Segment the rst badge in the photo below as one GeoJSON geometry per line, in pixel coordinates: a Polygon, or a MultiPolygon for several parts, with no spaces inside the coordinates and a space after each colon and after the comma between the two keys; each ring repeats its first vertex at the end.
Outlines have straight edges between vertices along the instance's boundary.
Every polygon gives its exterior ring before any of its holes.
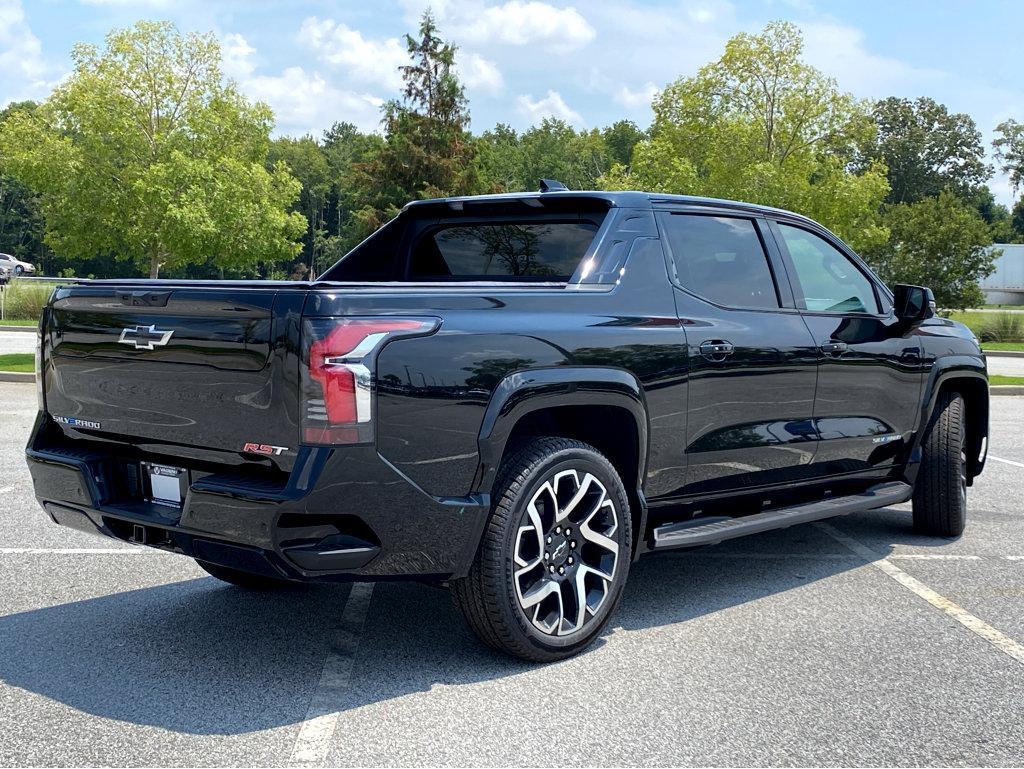
{"type": "Polygon", "coordinates": [[[138,350],[152,350],[157,346],[163,346],[167,344],[174,332],[173,330],[166,330],[156,329],[154,325],[138,326],[122,329],[118,342],[122,344],[132,345],[138,350]]]}
{"type": "Polygon", "coordinates": [[[86,420],[73,417],[61,416],[52,416],[55,422],[72,427],[81,428],[94,429],[98,430],[101,429],[101,423],[94,421],[86,420]]]}
{"type": "Polygon", "coordinates": [[[288,447],[283,447],[257,443],[245,443],[242,452],[277,456],[289,450],[288,447]]]}

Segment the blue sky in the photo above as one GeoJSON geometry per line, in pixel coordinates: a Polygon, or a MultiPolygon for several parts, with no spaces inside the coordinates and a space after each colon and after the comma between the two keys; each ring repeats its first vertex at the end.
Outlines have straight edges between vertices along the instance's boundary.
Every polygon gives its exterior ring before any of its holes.
{"type": "MultiPolygon", "coordinates": [[[[602,126],[625,115],[644,126],[650,121],[650,99],[655,90],[718,56],[726,39],[739,31],[756,31],[773,18],[794,21],[804,30],[807,60],[838,80],[840,87],[860,97],[928,95],[974,117],[988,142],[997,123],[1011,116],[1024,121],[1024,83],[1020,41],[1024,23],[1024,2],[979,3],[763,0],[431,0],[442,32],[460,46],[459,65],[470,98],[474,129],[480,131],[500,121],[522,129],[550,114],[582,127],[602,126]]],[[[397,94],[397,65],[405,59],[401,35],[413,29],[428,0],[297,1],[251,0],[0,0],[0,104],[20,98],[42,98],[69,70],[69,50],[76,41],[101,42],[105,31],[143,18],[172,20],[183,30],[212,31],[223,41],[226,70],[246,92],[271,104],[277,116],[277,133],[319,133],[336,120],[348,120],[369,131],[377,126],[380,101],[397,94]]],[[[1005,177],[999,174],[990,183],[999,200],[1010,203],[1011,193],[1005,177]]]]}

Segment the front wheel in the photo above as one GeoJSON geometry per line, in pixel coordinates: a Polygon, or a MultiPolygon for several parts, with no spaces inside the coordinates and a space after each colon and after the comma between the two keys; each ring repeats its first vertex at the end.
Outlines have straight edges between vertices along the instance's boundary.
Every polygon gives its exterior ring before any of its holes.
{"type": "Polygon", "coordinates": [[[946,391],[940,393],[936,407],[922,442],[922,457],[913,497],[913,522],[916,530],[927,535],[951,538],[961,536],[966,524],[967,482],[966,432],[964,417],[964,401],[959,393],[946,391]]]}
{"type": "Polygon", "coordinates": [[[467,576],[451,583],[454,599],[470,627],[486,644],[529,661],[551,661],[575,655],[593,641],[607,622],[620,597],[628,573],[632,540],[630,510],[624,485],[612,464],[590,445],[565,438],[535,438],[502,463],[495,491],[492,513],[475,560],[467,576]]]}

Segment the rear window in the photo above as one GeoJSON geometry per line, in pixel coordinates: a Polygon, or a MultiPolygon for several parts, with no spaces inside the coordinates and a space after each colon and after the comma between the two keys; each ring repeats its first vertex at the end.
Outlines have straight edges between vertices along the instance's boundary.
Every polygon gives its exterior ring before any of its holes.
{"type": "Polygon", "coordinates": [[[321,281],[384,282],[508,282],[565,283],[574,275],[587,254],[609,210],[608,201],[580,197],[556,198],[468,198],[464,200],[427,202],[407,208],[348,253],[319,277],[321,281]]]}
{"type": "Polygon", "coordinates": [[[411,256],[409,278],[415,280],[477,279],[560,281],[568,280],[586,253],[597,231],[597,226],[590,222],[477,223],[440,227],[426,232],[418,239],[411,256]]]}

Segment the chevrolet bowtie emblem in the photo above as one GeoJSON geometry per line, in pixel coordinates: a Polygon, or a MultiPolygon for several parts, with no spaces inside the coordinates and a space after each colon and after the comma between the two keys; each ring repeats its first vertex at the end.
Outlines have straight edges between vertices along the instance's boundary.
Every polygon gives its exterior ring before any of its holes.
{"type": "Polygon", "coordinates": [[[118,343],[132,345],[138,350],[152,350],[157,346],[162,346],[166,345],[174,332],[173,330],[164,330],[156,329],[153,324],[148,326],[138,326],[122,329],[118,343]]]}

